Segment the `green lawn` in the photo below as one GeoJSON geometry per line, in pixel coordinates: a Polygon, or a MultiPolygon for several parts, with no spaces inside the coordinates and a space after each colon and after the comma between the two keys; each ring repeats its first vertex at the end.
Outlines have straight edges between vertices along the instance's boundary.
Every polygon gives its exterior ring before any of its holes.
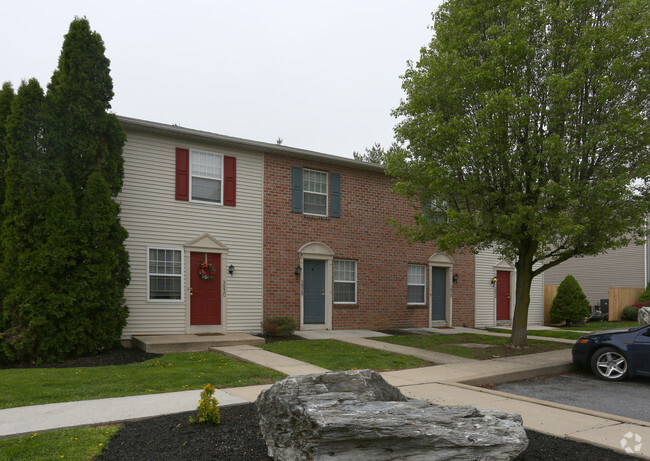
{"type": "Polygon", "coordinates": [[[271,383],[283,378],[285,375],[269,369],[238,361],[213,352],[189,353],[167,354],[159,358],[136,364],[117,366],[74,368],[52,368],[6,369],[0,370],[0,408],[6,408],[47,403],[104,398],[199,389],[209,382],[216,388],[232,387],[271,383]]]}
{"type": "Polygon", "coordinates": [[[510,337],[505,337],[471,334],[441,334],[437,335],[413,335],[378,337],[374,340],[419,348],[474,359],[488,359],[509,356],[544,352],[573,347],[569,344],[538,340],[528,340],[528,348],[518,350],[508,347],[510,337]],[[489,345],[492,347],[482,347],[482,345],[489,345]]]}
{"type": "Polygon", "coordinates": [[[92,460],[95,456],[99,455],[110,439],[118,430],[120,426],[109,426],[105,427],[85,427],[56,430],[0,440],[0,461],[10,460],[15,461],[56,460],[92,460]]]}
{"type": "Polygon", "coordinates": [[[598,331],[614,329],[619,329],[630,328],[639,326],[638,322],[634,321],[616,321],[614,322],[589,322],[583,325],[576,326],[572,327],[558,327],[562,330],[594,331],[598,331]]]}
{"type": "Polygon", "coordinates": [[[335,340],[309,340],[307,341],[286,341],[267,344],[261,347],[266,350],[293,358],[334,371],[357,369],[371,369],[379,371],[395,370],[433,365],[431,363],[414,357],[397,354],[365,348],[335,340]]]}
{"type": "Polygon", "coordinates": [[[528,330],[528,336],[538,336],[558,338],[571,339],[577,339],[586,334],[581,332],[575,331],[553,330],[528,330]]]}

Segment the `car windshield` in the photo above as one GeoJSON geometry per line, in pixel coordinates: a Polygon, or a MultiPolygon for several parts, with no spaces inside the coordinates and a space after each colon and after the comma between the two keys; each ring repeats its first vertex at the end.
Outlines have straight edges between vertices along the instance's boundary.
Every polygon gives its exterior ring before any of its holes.
{"type": "Polygon", "coordinates": [[[633,327],[628,330],[628,332],[634,332],[639,330],[643,328],[645,328],[645,326],[636,326],[638,327],[633,327]]]}

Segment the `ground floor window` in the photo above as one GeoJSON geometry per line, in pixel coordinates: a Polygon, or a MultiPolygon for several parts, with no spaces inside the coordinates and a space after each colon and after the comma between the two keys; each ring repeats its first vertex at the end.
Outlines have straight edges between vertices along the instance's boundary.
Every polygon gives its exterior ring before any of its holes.
{"type": "Polygon", "coordinates": [[[148,248],[148,300],[182,300],[182,250],[176,249],[148,248]]]}
{"type": "Polygon", "coordinates": [[[333,301],[336,303],[356,303],[356,296],[357,276],[356,261],[348,260],[334,260],[333,274],[334,284],[334,290],[333,301]]]}
{"type": "Polygon", "coordinates": [[[408,264],[407,269],[407,304],[425,304],[426,279],[426,265],[408,264]]]}

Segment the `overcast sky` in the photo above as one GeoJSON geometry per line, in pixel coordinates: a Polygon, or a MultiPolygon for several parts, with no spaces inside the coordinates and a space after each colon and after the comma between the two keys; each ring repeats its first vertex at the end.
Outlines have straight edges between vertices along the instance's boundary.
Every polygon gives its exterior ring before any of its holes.
{"type": "Polygon", "coordinates": [[[3,24],[0,30],[0,81],[11,81],[17,90],[21,80],[36,77],[45,88],[56,66],[65,34],[74,16],[85,16],[104,40],[114,83],[113,112],[122,115],[272,143],[281,137],[284,145],[349,157],[376,142],[390,146],[396,121],[390,114],[402,97],[400,76],[407,68],[407,60],[417,61],[420,48],[428,44],[432,36],[432,14],[442,2],[438,0],[308,0],[122,1],[22,0],[3,5],[3,24]]]}

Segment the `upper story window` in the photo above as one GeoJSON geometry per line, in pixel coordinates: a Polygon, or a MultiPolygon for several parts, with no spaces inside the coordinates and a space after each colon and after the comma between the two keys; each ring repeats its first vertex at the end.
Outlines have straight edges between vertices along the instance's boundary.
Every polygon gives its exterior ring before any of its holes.
{"type": "Polygon", "coordinates": [[[191,201],[219,204],[226,206],[236,206],[236,178],[237,164],[236,157],[188,148],[176,147],[175,199],[182,201],[191,201]]]}
{"type": "Polygon", "coordinates": [[[304,213],[327,216],[328,194],[328,176],[326,172],[304,169],[303,176],[303,193],[304,213]]]}
{"type": "Polygon", "coordinates": [[[182,300],[182,250],[174,249],[149,248],[147,257],[148,279],[148,300],[182,300]]]}
{"type": "Polygon", "coordinates": [[[333,271],[334,286],[333,299],[334,303],[356,303],[357,281],[356,261],[350,260],[334,260],[333,271]]]}
{"type": "Polygon", "coordinates": [[[329,216],[333,218],[341,218],[341,174],[292,166],[291,169],[291,212],[320,216],[329,216]]]}
{"type": "Polygon", "coordinates": [[[407,269],[407,304],[425,304],[426,279],[426,266],[424,265],[408,264],[407,269]]]}
{"type": "Polygon", "coordinates": [[[223,160],[222,155],[204,151],[190,150],[190,160],[191,170],[190,174],[191,188],[191,200],[202,201],[216,203],[222,203],[222,182],[223,160]]]}

